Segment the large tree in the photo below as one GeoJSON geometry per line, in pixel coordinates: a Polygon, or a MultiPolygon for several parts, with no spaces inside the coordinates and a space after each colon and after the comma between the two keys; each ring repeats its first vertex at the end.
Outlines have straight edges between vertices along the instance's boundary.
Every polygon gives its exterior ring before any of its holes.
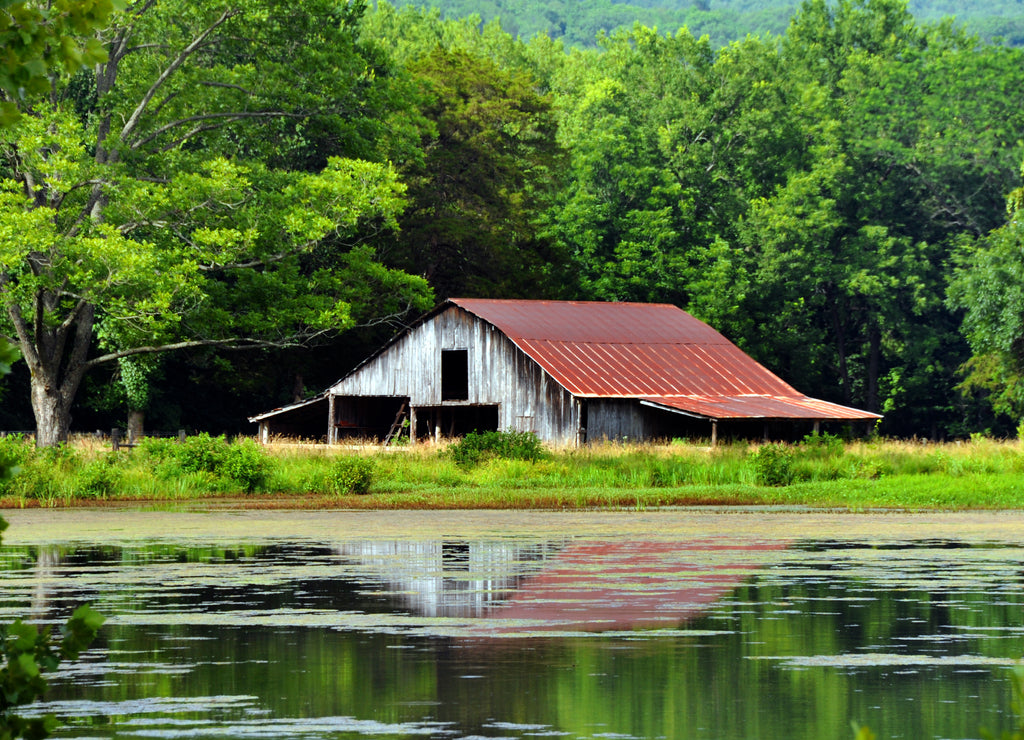
{"type": "Polygon", "coordinates": [[[949,304],[963,313],[962,329],[971,346],[972,356],[963,369],[965,373],[964,387],[968,392],[984,391],[996,412],[1007,414],[1018,422],[1024,421],[1024,186],[1014,190],[1007,199],[1008,221],[981,240],[964,242],[956,255],[956,270],[950,285],[949,304]]]}
{"type": "Polygon", "coordinates": [[[131,356],[194,346],[283,346],[346,329],[381,312],[399,312],[430,301],[425,281],[382,268],[357,241],[362,226],[394,226],[404,189],[391,167],[379,161],[388,99],[386,61],[358,41],[357,26],[363,7],[320,1],[239,0],[229,4],[139,0],[93,37],[105,46],[106,61],[65,81],[53,78],[48,95],[25,104],[20,122],[0,133],[0,334],[17,345],[31,370],[31,392],[39,445],[51,445],[67,438],[72,402],[88,370],[131,356]],[[316,256],[325,249],[336,255],[328,266],[316,256]]]}
{"type": "Polygon", "coordinates": [[[421,143],[422,158],[403,167],[403,176],[409,184],[409,207],[401,218],[401,232],[391,258],[400,266],[425,276],[440,296],[479,295],[494,297],[538,296],[549,291],[543,285],[545,268],[549,261],[545,243],[537,236],[536,216],[548,201],[552,170],[559,158],[549,97],[536,93],[534,81],[525,74],[502,71],[491,61],[462,50],[447,50],[436,47],[409,67],[421,86],[421,114],[426,118],[421,143]]]}

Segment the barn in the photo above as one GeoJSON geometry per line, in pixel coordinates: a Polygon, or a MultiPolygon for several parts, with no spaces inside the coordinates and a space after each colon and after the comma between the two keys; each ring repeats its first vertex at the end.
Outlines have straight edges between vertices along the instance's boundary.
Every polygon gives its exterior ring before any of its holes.
{"type": "Polygon", "coordinates": [[[748,356],[719,332],[673,305],[659,304],[453,298],[444,302],[370,356],[324,392],[307,400],[249,418],[259,424],[261,441],[276,436],[306,437],[335,443],[344,438],[375,438],[389,443],[400,433],[413,441],[463,435],[471,431],[506,429],[535,432],[545,442],[574,446],[600,440],[640,440],[683,437],[716,439],[720,436],[791,438],[819,429],[822,422],[875,422],[879,415],[807,397],[748,356]]]}

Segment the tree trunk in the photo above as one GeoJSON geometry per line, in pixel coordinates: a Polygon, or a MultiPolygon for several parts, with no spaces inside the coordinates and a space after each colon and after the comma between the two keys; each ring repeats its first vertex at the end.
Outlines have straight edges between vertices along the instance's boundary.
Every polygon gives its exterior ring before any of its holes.
{"type": "Polygon", "coordinates": [[[872,325],[869,330],[868,374],[867,383],[867,410],[878,413],[881,407],[880,401],[879,378],[881,360],[881,331],[876,325],[872,325]]]}
{"type": "Polygon", "coordinates": [[[30,370],[31,400],[36,423],[36,446],[41,447],[52,447],[68,441],[71,422],[71,407],[88,367],[86,361],[92,337],[94,314],[92,306],[82,304],[73,319],[56,328],[33,327],[30,331],[18,312],[13,313],[19,339],[19,347],[30,370]]]}
{"type": "Polygon", "coordinates": [[[144,431],[145,410],[134,409],[129,411],[128,418],[128,437],[130,442],[136,442],[142,438],[144,431]]]}
{"type": "Polygon", "coordinates": [[[835,336],[835,347],[837,355],[838,370],[845,404],[852,405],[852,386],[847,361],[847,355],[845,345],[845,327],[841,316],[839,307],[834,304],[831,311],[835,336]]]}
{"type": "Polygon", "coordinates": [[[38,447],[52,447],[68,441],[71,419],[70,409],[73,393],[69,396],[60,386],[54,387],[33,373],[31,380],[31,400],[36,423],[36,443],[38,447]]]}

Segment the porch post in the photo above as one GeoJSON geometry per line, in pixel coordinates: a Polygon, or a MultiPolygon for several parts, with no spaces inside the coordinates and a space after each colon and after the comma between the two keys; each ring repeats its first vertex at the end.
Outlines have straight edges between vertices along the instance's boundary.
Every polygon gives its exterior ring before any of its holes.
{"type": "Polygon", "coordinates": [[[336,440],[335,413],[335,397],[333,393],[328,393],[328,420],[327,441],[329,445],[334,444],[336,440]]]}

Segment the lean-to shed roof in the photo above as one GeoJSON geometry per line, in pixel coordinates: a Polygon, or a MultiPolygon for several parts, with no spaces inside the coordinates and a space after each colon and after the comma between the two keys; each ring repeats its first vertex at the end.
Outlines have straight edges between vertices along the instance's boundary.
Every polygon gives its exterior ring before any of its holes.
{"type": "Polygon", "coordinates": [[[711,327],[671,304],[658,304],[470,299],[455,298],[448,301],[494,325],[567,390],[578,397],[639,399],[647,405],[706,418],[788,418],[834,420],[865,420],[881,418],[871,413],[807,397],[768,370],[711,327]]]}

